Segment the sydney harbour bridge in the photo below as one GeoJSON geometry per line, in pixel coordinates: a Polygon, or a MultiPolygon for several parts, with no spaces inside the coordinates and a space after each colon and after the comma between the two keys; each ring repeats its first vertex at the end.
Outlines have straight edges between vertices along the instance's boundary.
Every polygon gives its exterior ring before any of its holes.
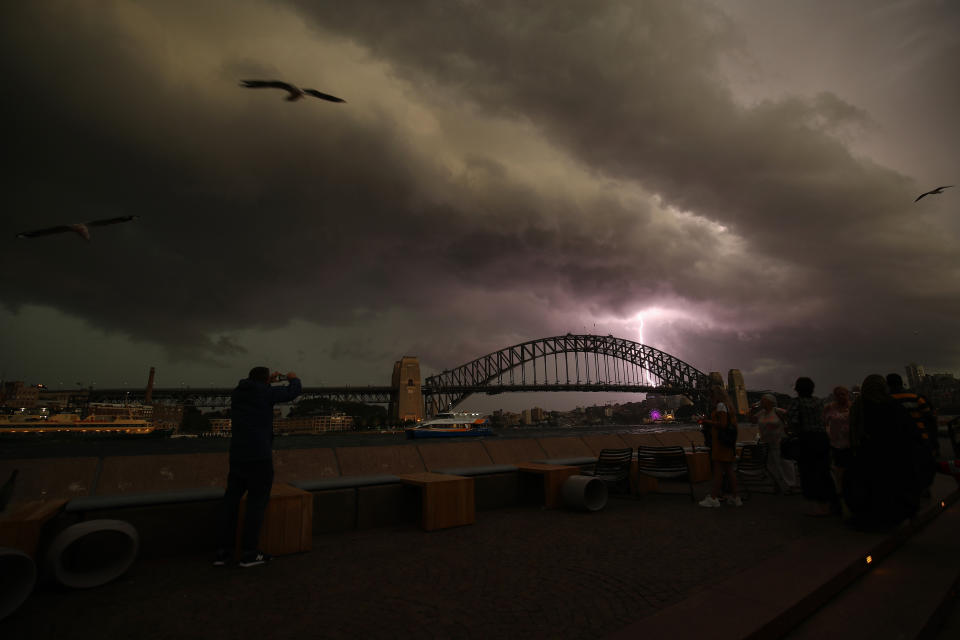
{"type": "MultiPolygon", "coordinates": [[[[302,397],[379,404],[395,404],[400,396],[418,392],[426,416],[434,415],[437,411],[454,409],[473,393],[496,394],[511,392],[627,392],[685,395],[695,402],[702,400],[709,386],[710,376],[678,358],[648,345],[610,335],[569,334],[538,339],[507,347],[422,380],[400,379],[387,386],[304,387],[302,397]]],[[[228,406],[232,388],[181,388],[150,389],[152,401],[174,401],[205,406],[228,406]]],[[[117,402],[143,400],[147,392],[124,389],[91,389],[90,400],[117,402]]]]}

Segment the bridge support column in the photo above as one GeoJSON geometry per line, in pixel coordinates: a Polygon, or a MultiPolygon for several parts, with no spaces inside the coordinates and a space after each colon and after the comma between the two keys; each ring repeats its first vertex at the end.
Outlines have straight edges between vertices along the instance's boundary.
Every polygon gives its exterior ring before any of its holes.
{"type": "Polygon", "coordinates": [[[416,357],[404,356],[394,364],[391,382],[393,390],[390,406],[390,416],[400,422],[407,421],[418,421],[423,419],[424,413],[419,362],[416,357]]]}
{"type": "Polygon", "coordinates": [[[730,369],[728,373],[728,394],[733,402],[736,411],[738,415],[745,415],[749,410],[747,394],[742,373],[737,369],[730,369]]]}

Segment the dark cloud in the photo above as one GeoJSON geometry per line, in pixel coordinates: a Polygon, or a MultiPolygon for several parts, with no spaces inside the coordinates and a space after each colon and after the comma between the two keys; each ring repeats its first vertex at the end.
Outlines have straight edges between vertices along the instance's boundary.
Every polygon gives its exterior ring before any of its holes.
{"type": "MultiPolygon", "coordinates": [[[[672,313],[647,323],[650,342],[702,368],[738,366],[770,381],[795,366],[852,377],[877,361],[950,362],[960,349],[945,320],[958,314],[957,237],[945,231],[940,201],[920,211],[912,200],[930,185],[862,151],[863,141],[885,131],[873,105],[864,106],[833,85],[750,99],[729,73],[758,54],[741,42],[754,28],[738,3],[597,0],[543,4],[501,2],[263,3],[252,1],[228,5],[118,3],[96,12],[79,3],[14,3],[4,8],[0,68],[13,98],[2,103],[6,147],[18,166],[6,175],[3,257],[6,276],[0,283],[0,299],[8,310],[50,306],[116,335],[166,347],[172,358],[218,368],[248,357],[270,356],[257,338],[297,324],[302,342],[321,341],[290,354],[321,354],[341,367],[418,353],[428,367],[445,368],[518,342],[606,321],[610,332],[627,329],[641,310],[664,307],[672,313]],[[17,230],[131,212],[141,216],[135,223],[97,233],[89,245],[72,236],[15,242],[17,230]],[[347,105],[284,101],[281,91],[240,89],[239,78],[280,78],[346,97],[347,105]],[[899,337],[920,328],[923,341],[899,337]]],[[[934,16],[927,14],[904,30],[900,48],[937,67],[958,41],[936,30],[938,48],[921,44],[934,16]]]]}

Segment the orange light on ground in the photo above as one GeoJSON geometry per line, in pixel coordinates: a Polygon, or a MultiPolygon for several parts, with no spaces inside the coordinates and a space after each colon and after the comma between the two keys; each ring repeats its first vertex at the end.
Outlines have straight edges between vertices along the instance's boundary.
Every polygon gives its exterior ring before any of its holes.
{"type": "Polygon", "coordinates": [[[867,564],[871,564],[873,560],[872,555],[868,555],[865,559],[867,564]]]}

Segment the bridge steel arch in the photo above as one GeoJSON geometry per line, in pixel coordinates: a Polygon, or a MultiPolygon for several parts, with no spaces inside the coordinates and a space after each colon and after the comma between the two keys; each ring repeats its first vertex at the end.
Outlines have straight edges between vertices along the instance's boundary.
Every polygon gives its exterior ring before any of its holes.
{"type": "Polygon", "coordinates": [[[505,391],[537,390],[604,391],[654,391],[688,395],[695,403],[702,399],[709,387],[709,376],[691,365],[667,353],[648,345],[610,335],[568,334],[524,342],[483,356],[458,367],[427,378],[423,386],[426,415],[434,415],[436,411],[454,408],[473,393],[499,393],[505,391]],[[574,357],[572,370],[570,358],[571,353],[574,357]]]}

